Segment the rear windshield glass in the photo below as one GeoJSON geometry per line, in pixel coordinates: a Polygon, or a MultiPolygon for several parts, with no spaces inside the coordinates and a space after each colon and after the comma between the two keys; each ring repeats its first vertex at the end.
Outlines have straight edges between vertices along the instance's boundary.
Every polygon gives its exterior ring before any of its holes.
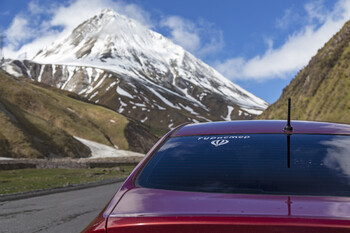
{"type": "Polygon", "coordinates": [[[350,136],[324,135],[308,135],[296,134],[289,136],[282,134],[251,134],[249,135],[233,135],[191,136],[170,138],[153,156],[136,180],[137,185],[149,188],[173,190],[224,193],[303,195],[323,195],[350,196],[350,136]]]}

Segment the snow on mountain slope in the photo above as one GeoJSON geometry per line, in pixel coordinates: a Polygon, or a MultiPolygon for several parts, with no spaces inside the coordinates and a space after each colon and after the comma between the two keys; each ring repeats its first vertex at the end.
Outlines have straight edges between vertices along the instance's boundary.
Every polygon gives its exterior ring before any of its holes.
{"type": "MultiPolygon", "coordinates": [[[[56,87],[78,93],[92,101],[109,107],[119,112],[138,120],[143,120],[147,124],[171,128],[170,126],[186,121],[196,121],[247,119],[261,112],[269,106],[266,102],[228,80],[212,68],[163,36],[144,27],[139,23],[108,9],[77,26],[71,34],[62,40],[56,41],[50,46],[38,52],[32,61],[18,61],[14,66],[19,66],[25,75],[38,81],[47,83],[56,87]]],[[[13,68],[7,70],[19,70],[13,68]]]]}
{"type": "MultiPolygon", "coordinates": [[[[74,138],[78,140],[90,148],[91,152],[91,159],[98,158],[104,158],[123,157],[128,157],[133,156],[142,157],[145,155],[140,153],[124,150],[120,150],[106,145],[89,140],[88,140],[74,136],[74,138]]],[[[1,156],[0,159],[1,161],[1,156]]]]}

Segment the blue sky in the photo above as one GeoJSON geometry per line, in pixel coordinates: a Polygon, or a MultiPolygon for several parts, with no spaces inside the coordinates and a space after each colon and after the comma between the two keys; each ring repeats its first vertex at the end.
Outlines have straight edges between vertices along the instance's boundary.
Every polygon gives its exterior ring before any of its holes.
{"type": "Polygon", "coordinates": [[[215,68],[226,77],[254,94],[271,103],[278,99],[283,89],[295,76],[299,70],[306,66],[311,57],[337,32],[350,17],[350,0],[210,0],[178,0],[174,1],[154,0],[71,0],[49,1],[37,0],[27,1],[13,0],[0,2],[0,33],[7,35],[5,43],[4,55],[8,57],[22,56],[26,52],[28,59],[41,48],[54,40],[67,34],[82,22],[104,8],[111,8],[122,14],[126,15],[139,21],[146,26],[166,36],[215,68]]]}

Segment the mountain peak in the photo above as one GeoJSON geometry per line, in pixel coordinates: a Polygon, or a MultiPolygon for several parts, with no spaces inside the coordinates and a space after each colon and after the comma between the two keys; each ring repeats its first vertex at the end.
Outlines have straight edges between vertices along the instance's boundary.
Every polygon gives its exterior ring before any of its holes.
{"type": "Polygon", "coordinates": [[[60,63],[74,62],[77,60],[82,60],[86,63],[104,61],[107,57],[111,59],[116,52],[123,54],[131,50],[135,50],[153,53],[163,53],[159,56],[162,57],[169,53],[169,46],[174,47],[178,47],[158,33],[150,30],[131,18],[119,14],[112,10],[107,8],[102,10],[100,13],[85,21],[73,30],[72,34],[65,38],[56,42],[45,49],[40,51],[32,60],[43,63],[59,62],[60,63]]]}
{"type": "Polygon", "coordinates": [[[119,14],[110,9],[104,9],[98,14],[87,20],[74,29],[71,34],[39,52],[33,59],[36,64],[25,64],[35,70],[42,69],[39,73],[34,71],[26,71],[39,81],[45,80],[52,85],[54,83],[57,87],[78,93],[91,100],[107,106],[142,122],[151,121],[155,122],[159,125],[170,128],[174,125],[187,121],[196,122],[200,121],[242,119],[249,119],[254,115],[260,114],[268,105],[265,101],[255,96],[224,77],[214,69],[193,55],[160,34],[151,30],[134,20],[119,14]],[[165,111],[163,119],[159,120],[151,116],[159,116],[161,111],[165,111]],[[138,106],[143,106],[141,112],[133,113],[138,106]],[[141,102],[135,102],[134,98],[141,102]],[[36,65],[42,64],[41,68],[36,65]]]}
{"type": "Polygon", "coordinates": [[[116,13],[113,9],[109,8],[106,8],[102,10],[101,11],[99,15],[112,15],[110,16],[116,15],[116,13]]]}

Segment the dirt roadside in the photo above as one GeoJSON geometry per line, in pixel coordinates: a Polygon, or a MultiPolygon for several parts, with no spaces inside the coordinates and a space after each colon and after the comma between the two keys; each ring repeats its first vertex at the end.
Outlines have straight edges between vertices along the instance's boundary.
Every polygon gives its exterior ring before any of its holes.
{"type": "Polygon", "coordinates": [[[11,170],[16,169],[35,168],[39,169],[48,168],[92,168],[101,167],[105,168],[121,166],[130,165],[137,165],[141,161],[143,157],[139,156],[127,156],[129,157],[106,158],[99,158],[89,159],[85,158],[77,159],[68,158],[52,159],[20,159],[4,160],[0,160],[0,170],[11,170]]]}

